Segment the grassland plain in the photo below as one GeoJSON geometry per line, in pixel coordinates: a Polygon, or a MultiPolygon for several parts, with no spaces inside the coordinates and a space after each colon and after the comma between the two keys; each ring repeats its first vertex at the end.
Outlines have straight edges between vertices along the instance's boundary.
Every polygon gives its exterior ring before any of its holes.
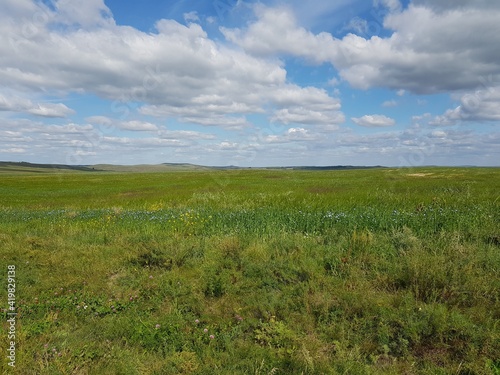
{"type": "Polygon", "coordinates": [[[8,348],[7,266],[16,266],[16,367],[11,368],[3,350],[1,362],[2,373],[29,374],[500,374],[500,169],[491,168],[383,168],[367,170],[331,171],[262,170],[201,170],[154,173],[123,173],[80,171],[53,172],[49,169],[25,172],[5,171],[0,177],[0,265],[5,285],[2,289],[2,347],[8,348]]]}

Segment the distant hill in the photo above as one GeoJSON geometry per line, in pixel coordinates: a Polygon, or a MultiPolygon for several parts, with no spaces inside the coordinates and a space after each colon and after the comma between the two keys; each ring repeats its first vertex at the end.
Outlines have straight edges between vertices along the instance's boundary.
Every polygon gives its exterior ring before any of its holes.
{"type": "Polygon", "coordinates": [[[61,164],[39,164],[24,162],[0,162],[0,172],[6,172],[10,173],[15,172],[47,173],[55,171],[93,171],[92,167],[86,166],[73,166],[61,164]]]}
{"type": "Polygon", "coordinates": [[[107,164],[85,165],[44,164],[40,164],[24,162],[0,162],[0,173],[29,173],[42,173],[78,171],[83,172],[158,172],[179,171],[198,171],[221,170],[256,169],[283,170],[342,170],[355,169],[384,168],[380,166],[302,166],[276,167],[259,167],[253,168],[249,167],[227,166],[204,166],[187,163],[167,163],[157,164],[121,165],[107,164]]]}
{"type": "Polygon", "coordinates": [[[164,163],[155,165],[151,164],[127,165],[98,164],[90,166],[96,170],[104,171],[121,172],[157,172],[179,170],[179,171],[194,170],[209,170],[212,168],[203,166],[186,163],[164,163]]]}
{"type": "Polygon", "coordinates": [[[384,168],[386,168],[387,167],[381,166],[349,166],[338,165],[336,166],[298,166],[284,167],[280,167],[264,168],[267,169],[282,169],[303,170],[339,170],[360,169],[384,168]]]}

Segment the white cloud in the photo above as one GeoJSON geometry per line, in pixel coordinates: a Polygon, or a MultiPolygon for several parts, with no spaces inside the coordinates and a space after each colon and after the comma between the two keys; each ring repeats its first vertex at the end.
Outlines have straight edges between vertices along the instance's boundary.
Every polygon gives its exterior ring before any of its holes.
{"type": "Polygon", "coordinates": [[[77,26],[85,28],[100,26],[109,26],[114,25],[114,21],[111,12],[107,6],[105,5],[103,0],[87,0],[83,1],[73,0],[55,0],[54,5],[57,11],[54,16],[53,22],[71,26],[77,26]]]}
{"type": "Polygon", "coordinates": [[[398,0],[374,0],[374,5],[377,6],[381,6],[385,7],[391,12],[397,12],[401,10],[402,8],[401,2],[398,0]]]}
{"type": "Polygon", "coordinates": [[[321,137],[320,133],[303,128],[299,127],[292,127],[281,133],[269,134],[264,136],[261,141],[265,143],[272,144],[284,144],[286,143],[291,144],[295,144],[300,143],[305,141],[312,142],[317,142],[321,137]]]}
{"type": "Polygon", "coordinates": [[[37,104],[32,108],[28,109],[28,113],[39,116],[46,117],[65,117],[69,115],[74,113],[74,111],[70,109],[65,105],[61,103],[51,104],[53,103],[46,103],[42,104],[37,104]]]}
{"type": "Polygon", "coordinates": [[[91,116],[84,119],[88,122],[92,124],[102,125],[109,126],[113,124],[114,120],[108,117],[104,116],[91,116]]]}
{"type": "Polygon", "coordinates": [[[200,132],[195,131],[179,130],[172,130],[162,129],[157,132],[158,137],[166,139],[171,139],[194,140],[209,140],[216,139],[216,135],[200,132]]]}
{"type": "Polygon", "coordinates": [[[193,98],[189,104],[184,106],[158,105],[151,105],[140,107],[140,112],[146,115],[170,117],[176,116],[182,121],[203,125],[218,126],[226,128],[239,129],[250,125],[242,115],[252,113],[265,113],[263,107],[270,104],[276,109],[269,120],[287,123],[315,124],[338,123],[344,122],[344,117],[340,110],[341,105],[339,100],[329,96],[325,90],[309,87],[302,88],[296,85],[284,83],[276,87],[271,88],[256,86],[254,92],[249,92],[236,93],[230,98],[220,95],[205,95],[193,98]],[[240,102],[235,102],[239,95],[241,95],[240,102]]]}
{"type": "Polygon", "coordinates": [[[421,115],[418,115],[412,116],[412,122],[417,125],[420,126],[419,124],[422,120],[427,121],[430,119],[431,119],[432,115],[429,113],[425,113],[421,115]]]}
{"type": "Polygon", "coordinates": [[[97,125],[94,130],[103,134],[117,133],[122,130],[124,131],[141,132],[148,132],[153,134],[159,138],[167,139],[188,140],[202,140],[213,139],[216,137],[212,134],[195,131],[179,130],[170,130],[165,126],[159,126],[151,122],[134,120],[124,121],[114,119],[104,116],[92,116],[85,119],[89,124],[97,125]]]}
{"type": "Polygon", "coordinates": [[[159,129],[158,126],[149,122],[139,121],[134,120],[132,121],[127,121],[120,124],[119,127],[124,130],[137,131],[156,131],[159,129]]]}
{"type": "Polygon", "coordinates": [[[118,132],[111,135],[103,135],[96,126],[67,123],[63,125],[47,125],[37,121],[6,119],[0,131],[0,160],[10,160],[17,155],[22,155],[22,160],[40,162],[65,162],[73,164],[92,164],[104,161],[124,164],[159,163],[168,161],[193,162],[206,165],[224,165],[231,164],[246,165],[321,164],[325,165],[342,164],[348,159],[351,164],[366,165],[409,165],[413,166],[444,163],[456,165],[492,163],[500,157],[499,145],[500,134],[485,134],[471,130],[441,129],[432,129],[422,126],[415,126],[403,131],[389,129],[373,134],[357,134],[350,128],[337,129],[333,136],[319,127],[294,126],[286,129],[279,128],[263,129],[262,134],[252,133],[229,139],[199,132],[161,128],[153,134],[142,132],[129,136],[118,132]]]}
{"type": "MultiPolygon", "coordinates": [[[[195,147],[201,142],[207,142],[217,140],[214,135],[194,131],[178,130],[171,130],[164,128],[159,128],[155,131],[145,123],[137,121],[112,121],[113,134],[104,134],[97,125],[87,124],[83,125],[71,123],[60,125],[45,124],[41,122],[24,119],[7,119],[2,122],[2,128],[0,132],[0,160],[11,160],[8,156],[16,150],[23,150],[28,159],[37,162],[53,162],[73,164],[85,164],[98,163],[104,160],[117,163],[126,161],[133,164],[139,163],[142,158],[150,152],[161,152],[176,153],[179,149],[195,147]],[[56,156],[57,162],[50,159],[56,156]],[[123,128],[128,128],[124,134],[123,128]]],[[[104,116],[89,120],[109,124],[104,116]]]]}
{"type": "Polygon", "coordinates": [[[329,112],[323,111],[316,111],[301,107],[295,108],[288,108],[277,110],[271,120],[272,121],[287,124],[291,123],[308,125],[318,125],[339,124],[345,121],[344,115],[336,111],[329,112]]]}
{"type": "Polygon", "coordinates": [[[26,152],[28,150],[24,148],[6,148],[4,149],[0,149],[0,153],[11,154],[22,154],[26,152]]]}
{"type": "Polygon", "coordinates": [[[102,127],[98,130],[108,130],[106,131],[112,130],[139,131],[154,132],[161,130],[157,125],[149,122],[143,121],[134,120],[124,121],[114,119],[104,116],[91,116],[84,119],[89,123],[93,125],[98,125],[102,127]]]}
{"type": "Polygon", "coordinates": [[[222,141],[224,142],[219,143],[218,147],[222,150],[237,150],[239,147],[238,143],[226,141],[222,141]]]}
{"type": "Polygon", "coordinates": [[[391,118],[387,117],[383,115],[366,115],[359,118],[351,118],[352,121],[356,124],[360,126],[369,127],[383,127],[394,126],[395,124],[395,120],[391,118]]]}
{"type": "MultiPolygon", "coordinates": [[[[14,90],[25,90],[64,93],[92,93],[113,102],[110,108],[119,119],[125,120],[138,110],[141,114],[178,119],[179,121],[231,129],[240,129],[250,125],[245,116],[252,114],[266,114],[270,119],[276,117],[276,111],[287,109],[287,103],[299,103],[316,118],[340,118],[340,102],[319,89],[294,85],[287,82],[285,69],[280,61],[253,56],[210,39],[199,24],[183,25],[173,20],[161,20],[156,23],[156,33],[145,33],[133,28],[116,25],[102,0],[91,0],[70,16],[71,11],[79,4],[73,0],[60,0],[53,11],[38,3],[39,11],[48,14],[36,27],[37,31],[32,35],[23,35],[22,30],[32,22],[26,19],[9,27],[0,24],[0,55],[4,57],[0,62],[0,81],[14,90]],[[69,24],[79,24],[80,28],[60,27],[63,18],[69,24]]],[[[48,116],[65,111],[61,105],[45,105],[34,109],[35,114],[48,116]]],[[[195,20],[195,13],[185,15],[190,20],[195,20]]],[[[304,118],[305,123],[311,123],[311,119],[304,118]]]]}
{"type": "Polygon", "coordinates": [[[444,126],[451,125],[455,125],[461,118],[461,108],[460,106],[453,109],[450,109],[446,111],[443,115],[437,116],[432,120],[428,123],[431,125],[444,126]]]}
{"type": "Polygon", "coordinates": [[[346,26],[344,26],[342,30],[351,31],[355,33],[360,35],[365,34],[367,33],[369,29],[369,25],[368,21],[359,17],[355,17],[350,20],[346,26]]]}
{"type": "Polygon", "coordinates": [[[295,85],[289,84],[276,90],[266,93],[262,93],[264,98],[275,106],[275,110],[273,116],[269,119],[274,122],[279,122],[285,124],[293,123],[307,125],[318,125],[339,124],[344,122],[345,118],[343,114],[340,110],[341,105],[339,100],[329,96],[325,90],[311,87],[302,88],[295,85]]]}
{"type": "Polygon", "coordinates": [[[441,130],[436,130],[431,133],[432,137],[439,138],[445,138],[447,137],[447,133],[441,130]]]}
{"type": "Polygon", "coordinates": [[[186,22],[198,21],[200,20],[198,15],[196,11],[192,11],[190,12],[184,13],[183,17],[186,22]]]}
{"type": "Polygon", "coordinates": [[[0,111],[19,112],[44,117],[67,117],[75,112],[62,103],[33,103],[31,100],[15,96],[5,96],[0,93],[0,111]]]}
{"type": "Polygon", "coordinates": [[[139,109],[140,114],[159,117],[175,117],[180,121],[186,123],[192,123],[207,126],[215,126],[227,129],[239,130],[250,125],[243,115],[231,115],[234,114],[249,113],[262,111],[258,107],[250,106],[243,103],[233,103],[226,105],[219,105],[214,102],[201,104],[199,103],[192,103],[195,99],[190,103],[182,106],[162,105],[150,105],[144,106],[139,109]]]}
{"type": "Polygon", "coordinates": [[[384,101],[382,104],[383,107],[394,107],[398,105],[397,101],[395,100],[387,100],[389,101],[384,101]]]}
{"type": "Polygon", "coordinates": [[[496,1],[488,0],[456,0],[452,1],[444,0],[413,0],[414,5],[421,5],[432,8],[434,11],[443,12],[457,9],[462,10],[469,8],[478,9],[500,9],[500,3],[496,1]]]}
{"type": "MultiPolygon", "coordinates": [[[[101,162],[131,163],[172,161],[223,164],[236,160],[244,165],[268,165],[309,161],[313,164],[398,164],[430,164],[450,160],[454,163],[481,164],[483,155],[498,161],[499,135],[447,127],[445,131],[435,126],[499,120],[500,48],[498,38],[498,5],[483,0],[471,1],[416,0],[404,10],[396,0],[380,0],[377,4],[385,8],[384,36],[363,37],[351,33],[339,39],[327,32],[319,32],[322,16],[352,6],[352,1],[321,2],[290,0],[295,13],[286,7],[271,8],[261,5],[255,7],[256,19],[240,29],[221,29],[227,41],[212,39],[198,23],[195,13],[185,13],[186,25],[170,20],[159,20],[151,33],[116,24],[103,0],[91,0],[82,5],[76,1],[59,0],[50,8],[41,1],[3,0],[0,18],[0,81],[9,91],[0,93],[0,109],[3,113],[0,131],[0,160],[19,152],[27,160],[47,162],[57,154],[57,161],[75,164],[101,162]],[[349,83],[356,88],[388,87],[400,96],[410,93],[454,92],[455,107],[437,117],[427,114],[415,116],[413,128],[403,131],[387,128],[372,134],[355,134],[359,130],[338,126],[345,122],[339,92],[295,84],[287,73],[288,56],[299,57],[317,64],[330,63],[336,68],[324,80],[337,75],[329,84],[349,83]],[[37,98],[64,97],[69,94],[96,95],[109,101],[109,108],[99,108],[99,112],[110,116],[92,116],[90,112],[83,123],[73,123],[63,119],[75,112],[63,104],[37,98]],[[45,116],[44,122],[19,118],[23,115],[45,116]],[[171,129],[169,124],[181,125],[201,131],[171,129]],[[60,117],[52,122],[46,117],[60,117]],[[250,123],[256,117],[261,123],[250,123]]],[[[394,126],[396,121],[381,114],[351,118],[357,125],[369,127],[394,126]]],[[[347,25],[362,36],[368,34],[368,21],[358,19],[347,25]]],[[[345,23],[334,21],[327,26],[340,30],[345,23]]],[[[389,99],[382,106],[393,106],[397,101],[389,99]]]]}
{"type": "Polygon", "coordinates": [[[328,81],[328,85],[333,86],[334,86],[334,87],[339,85],[340,84],[340,80],[337,78],[335,77],[329,80],[328,81]]]}
{"type": "Polygon", "coordinates": [[[324,32],[316,35],[297,25],[296,18],[290,9],[285,7],[275,8],[270,8],[260,5],[254,7],[258,20],[252,24],[246,30],[240,29],[235,29],[221,28],[221,31],[228,40],[241,46],[247,51],[256,55],[266,55],[287,54],[305,57],[316,62],[321,62],[329,59],[329,52],[327,48],[335,41],[330,34],[324,32]]]}
{"type": "MultiPolygon", "coordinates": [[[[472,89],[481,86],[480,77],[492,75],[496,81],[500,79],[500,40],[498,36],[500,11],[498,6],[479,8],[455,8],[447,12],[437,14],[427,3],[420,5],[410,4],[408,8],[400,12],[390,12],[384,21],[384,27],[392,31],[389,37],[374,36],[368,39],[350,33],[341,39],[334,38],[331,34],[323,32],[315,34],[299,26],[292,12],[287,8],[267,8],[262,6],[256,7],[257,20],[244,29],[221,29],[226,38],[242,47],[248,52],[255,55],[278,55],[283,54],[297,56],[319,63],[330,62],[339,70],[340,76],[355,88],[368,89],[374,87],[385,87],[396,90],[405,90],[421,94],[472,89]]],[[[398,1],[384,1],[392,10],[398,10],[398,1]]]]}
{"type": "MultiPolygon", "coordinates": [[[[340,28],[344,22],[346,14],[351,15],[354,8],[361,12],[370,9],[370,4],[363,0],[341,0],[329,1],[307,0],[287,0],[286,2],[281,0],[272,0],[264,2],[270,6],[278,6],[286,4],[287,7],[294,10],[295,14],[300,15],[300,22],[303,27],[310,29],[319,29],[329,27],[340,28]]],[[[256,2],[250,2],[240,1],[241,4],[251,4],[256,2]]],[[[224,0],[227,2],[233,0],[224,0]]]]}
{"type": "Polygon", "coordinates": [[[461,122],[495,122],[500,121],[500,86],[495,86],[487,89],[479,90],[465,94],[460,97],[460,105],[454,108],[447,110],[443,115],[437,116],[429,122],[432,125],[442,126],[451,125],[455,125],[461,122]]]}

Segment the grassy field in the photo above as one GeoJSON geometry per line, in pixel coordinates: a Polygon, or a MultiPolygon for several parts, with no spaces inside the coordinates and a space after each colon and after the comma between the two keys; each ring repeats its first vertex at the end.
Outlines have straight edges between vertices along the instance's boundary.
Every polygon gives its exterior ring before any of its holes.
{"type": "Polygon", "coordinates": [[[464,374],[500,374],[500,170],[492,168],[437,168],[383,169],[330,171],[263,170],[201,170],[141,173],[33,170],[4,170],[0,177],[0,265],[3,277],[2,300],[2,373],[24,374],[464,374]],[[15,368],[9,367],[9,315],[7,275],[15,265],[15,368]]]}

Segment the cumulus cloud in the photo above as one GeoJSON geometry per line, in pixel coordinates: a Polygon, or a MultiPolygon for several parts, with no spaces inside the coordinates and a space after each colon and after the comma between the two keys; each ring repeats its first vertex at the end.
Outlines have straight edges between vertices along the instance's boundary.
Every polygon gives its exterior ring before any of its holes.
{"type": "Polygon", "coordinates": [[[286,124],[290,123],[316,125],[340,124],[345,121],[345,117],[340,110],[341,107],[340,100],[329,96],[325,90],[310,87],[306,88],[301,88],[298,86],[290,84],[272,92],[263,95],[267,101],[274,104],[276,109],[270,121],[286,124]]]}
{"type": "Polygon", "coordinates": [[[280,134],[271,134],[267,135],[263,138],[263,142],[268,143],[292,143],[308,141],[309,142],[314,142],[318,141],[321,137],[319,133],[303,128],[299,127],[292,127],[280,134]]]}
{"type": "Polygon", "coordinates": [[[138,121],[132,120],[134,121],[127,121],[122,123],[120,127],[120,128],[124,130],[137,131],[156,131],[159,129],[158,126],[149,122],[142,121],[138,121]]]}
{"type": "Polygon", "coordinates": [[[256,7],[257,21],[242,29],[221,29],[226,38],[242,47],[248,52],[255,55],[269,55],[284,54],[298,56],[319,63],[330,62],[339,70],[340,76],[355,88],[366,89],[374,87],[385,87],[396,90],[402,89],[421,94],[463,90],[477,88],[481,83],[478,77],[493,75],[496,79],[500,78],[500,40],[497,36],[500,31],[500,11],[498,6],[473,8],[469,7],[450,7],[449,11],[440,13],[426,2],[419,4],[411,4],[405,9],[400,11],[399,1],[385,0],[381,2],[392,10],[384,20],[384,27],[391,31],[391,35],[386,37],[374,36],[368,39],[350,33],[340,40],[325,32],[315,34],[300,26],[291,10],[287,8],[276,8],[256,7]]]}
{"type": "Polygon", "coordinates": [[[31,100],[14,96],[5,96],[0,93],[0,111],[4,111],[25,113],[37,116],[46,117],[67,117],[75,112],[62,103],[33,103],[31,100]]]}
{"type": "Polygon", "coordinates": [[[95,131],[101,132],[103,135],[112,133],[120,130],[136,132],[142,132],[151,133],[160,138],[168,139],[191,140],[213,139],[216,137],[212,134],[199,132],[198,131],[176,130],[171,130],[164,126],[159,126],[150,122],[134,120],[127,121],[110,118],[106,116],[92,116],[85,119],[91,125],[95,126],[95,131]]]}
{"type": "Polygon", "coordinates": [[[194,131],[180,130],[171,130],[164,127],[153,130],[156,126],[149,126],[146,122],[132,121],[119,121],[102,116],[96,116],[87,119],[87,124],[68,123],[60,125],[43,123],[26,119],[6,119],[2,121],[2,129],[0,129],[0,160],[9,159],[5,156],[14,151],[38,162],[56,162],[51,159],[51,155],[56,156],[59,163],[80,164],[85,160],[87,165],[92,162],[97,163],[105,159],[111,162],[121,163],[126,162],[134,164],[141,162],[145,149],[154,152],[165,152],[173,155],[183,148],[198,147],[200,142],[211,141],[217,139],[214,135],[194,131]],[[97,123],[104,124],[113,132],[103,132],[97,123]]]}
{"type": "Polygon", "coordinates": [[[431,8],[410,5],[408,9],[400,13],[390,15],[385,19],[384,26],[394,31],[389,38],[374,37],[367,39],[355,36],[346,36],[341,42],[348,52],[340,59],[334,59],[333,63],[341,69],[341,76],[357,87],[366,88],[377,86],[398,89],[402,88],[417,93],[431,93],[461,90],[474,88],[480,85],[479,77],[489,75],[500,76],[500,68],[497,63],[500,44],[496,36],[499,30],[497,19],[500,13],[486,10],[468,10],[458,9],[438,16],[431,8]],[[480,41],[476,36],[481,35],[480,41]]]}
{"type": "Polygon", "coordinates": [[[460,105],[454,108],[447,110],[443,115],[437,116],[429,122],[432,125],[442,126],[451,125],[455,125],[461,122],[495,122],[500,121],[500,86],[498,86],[465,94],[460,97],[460,105]]]}
{"type": "Polygon", "coordinates": [[[153,133],[146,132],[122,134],[103,134],[96,125],[67,123],[62,125],[49,125],[33,120],[8,119],[4,121],[0,133],[0,160],[10,160],[7,156],[15,154],[24,160],[43,162],[66,162],[72,164],[85,164],[100,163],[104,158],[107,162],[126,164],[151,163],[151,155],[155,155],[157,162],[171,161],[192,162],[208,165],[227,164],[230,157],[231,162],[246,165],[283,165],[283,159],[289,164],[303,164],[305,160],[314,160],[316,164],[332,165],[341,160],[349,160],[354,164],[374,165],[379,164],[392,166],[407,165],[413,166],[435,164],[452,159],[454,164],[484,164],[484,156],[488,155],[491,160],[498,160],[500,135],[450,128],[428,128],[417,125],[405,130],[388,130],[371,134],[358,134],[348,128],[339,128],[333,136],[328,136],[318,127],[295,126],[284,129],[280,128],[268,129],[259,136],[255,134],[237,139],[228,139],[204,133],[184,130],[171,130],[163,128],[153,133]]]}
{"type": "Polygon", "coordinates": [[[445,12],[450,10],[459,9],[473,8],[478,9],[495,9],[500,10],[500,3],[496,1],[488,0],[456,0],[452,1],[444,0],[413,0],[414,4],[423,6],[430,7],[434,10],[441,12],[445,12]]]}
{"type": "MultiPolygon", "coordinates": [[[[198,23],[183,25],[173,20],[164,19],[157,22],[153,33],[145,33],[136,29],[115,24],[108,9],[101,0],[92,0],[71,16],[71,10],[79,6],[77,0],[60,0],[54,4],[54,10],[37,3],[38,10],[43,16],[36,26],[36,32],[26,34],[21,31],[33,22],[26,17],[23,22],[0,24],[0,80],[12,89],[45,92],[63,92],[92,93],[112,101],[111,109],[120,118],[125,119],[138,108],[142,114],[165,117],[174,117],[183,122],[237,129],[248,126],[247,115],[267,112],[270,119],[276,109],[285,109],[278,97],[288,90],[296,96],[294,100],[315,105],[318,95],[324,101],[333,100],[325,91],[318,94],[317,89],[290,85],[286,78],[286,71],[280,61],[260,58],[211,40],[198,23]],[[80,27],[61,27],[61,18],[80,27]],[[271,100],[271,106],[265,99],[271,100]]],[[[34,111],[39,115],[54,115],[57,108],[62,113],[64,108],[46,105],[34,111]]],[[[316,107],[310,111],[320,116],[323,110],[316,107]]],[[[190,20],[195,21],[195,13],[185,15],[190,20]]]]}
{"type": "Polygon", "coordinates": [[[321,112],[308,109],[303,107],[297,108],[289,108],[277,110],[271,120],[275,122],[280,122],[286,124],[292,123],[299,124],[308,124],[312,125],[319,124],[334,124],[343,123],[345,119],[343,115],[338,112],[321,112]]]}
{"type": "Polygon", "coordinates": [[[228,40],[241,46],[250,53],[257,55],[265,55],[286,54],[302,56],[317,62],[321,62],[328,59],[330,54],[329,47],[335,42],[331,34],[324,32],[316,35],[302,27],[299,27],[295,16],[290,9],[285,7],[271,8],[260,5],[254,7],[258,20],[250,25],[245,29],[230,29],[222,27],[221,31],[228,40]]]}
{"type": "Polygon", "coordinates": [[[395,120],[384,115],[366,115],[359,118],[352,117],[351,119],[354,123],[360,126],[369,127],[386,127],[395,125],[395,120]]]}
{"type": "MultiPolygon", "coordinates": [[[[469,160],[467,164],[480,163],[482,155],[498,155],[499,136],[448,125],[499,120],[500,45],[498,41],[500,5],[486,0],[470,1],[414,0],[404,8],[398,0],[379,0],[374,3],[383,8],[385,34],[366,38],[368,23],[358,18],[347,25],[353,33],[337,38],[318,27],[310,28],[311,21],[324,11],[350,6],[353,1],[320,2],[291,0],[292,7],[255,6],[255,19],[241,28],[221,28],[225,41],[211,38],[199,24],[195,13],[184,14],[187,25],[171,20],[159,20],[150,33],[116,24],[103,0],[90,0],[83,5],[75,0],[54,0],[49,7],[41,1],[3,0],[0,16],[0,83],[10,91],[0,93],[0,111],[6,112],[0,131],[0,160],[13,153],[34,158],[44,154],[50,163],[50,155],[66,155],[68,163],[114,162],[131,163],[171,160],[211,163],[218,160],[225,164],[229,156],[247,164],[267,165],[285,160],[310,160],[314,163],[351,160],[353,164],[374,164],[373,149],[381,157],[376,164],[429,164],[443,160],[469,160]],[[289,56],[302,58],[314,64],[332,63],[337,78],[328,82],[344,90],[346,81],[354,88],[367,89],[381,87],[392,89],[399,95],[451,92],[457,104],[440,116],[427,114],[414,118],[414,127],[403,131],[388,128],[380,129],[374,134],[355,134],[364,130],[338,126],[345,122],[339,92],[293,83],[286,70],[289,56]],[[77,119],[63,120],[75,112],[64,104],[35,98],[64,96],[68,94],[96,95],[109,101],[110,116],[89,116],[80,124],[77,119]],[[209,127],[200,131],[171,129],[169,124],[197,129],[197,125],[209,127]],[[39,119],[12,119],[11,112],[16,116],[33,115],[39,119]],[[251,122],[253,118],[262,119],[261,126],[251,122]]],[[[382,114],[351,118],[353,123],[366,127],[392,127],[396,121],[382,114]]],[[[382,106],[393,106],[397,101],[387,100],[382,106]]]]}
{"type": "Polygon", "coordinates": [[[103,125],[108,126],[112,125],[115,120],[105,116],[91,116],[84,119],[88,122],[92,124],[103,125]]]}
{"type": "Polygon", "coordinates": [[[57,10],[54,14],[53,22],[66,25],[87,28],[98,26],[105,26],[114,25],[114,21],[110,10],[105,4],[103,0],[87,0],[83,1],[69,0],[54,0],[54,6],[57,10]]]}

